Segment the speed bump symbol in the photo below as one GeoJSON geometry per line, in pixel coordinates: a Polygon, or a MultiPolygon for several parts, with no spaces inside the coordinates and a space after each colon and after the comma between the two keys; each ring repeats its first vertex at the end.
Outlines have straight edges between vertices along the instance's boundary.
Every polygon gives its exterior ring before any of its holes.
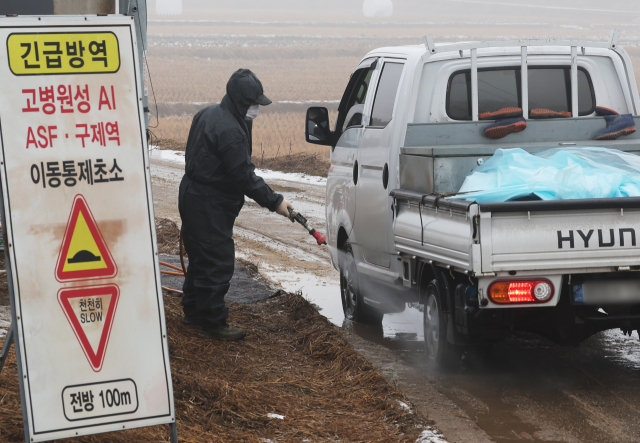
{"type": "Polygon", "coordinates": [[[74,200],[60,251],[56,268],[56,279],[61,282],[108,278],[114,277],[117,272],[117,268],[106,243],[84,197],[79,193],[74,200]]]}

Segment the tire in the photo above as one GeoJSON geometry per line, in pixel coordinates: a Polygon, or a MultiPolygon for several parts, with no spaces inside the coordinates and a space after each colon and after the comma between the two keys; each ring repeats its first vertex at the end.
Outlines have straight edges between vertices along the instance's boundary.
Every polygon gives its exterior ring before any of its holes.
{"type": "Polygon", "coordinates": [[[423,314],[424,340],[428,366],[445,368],[451,366],[454,361],[457,354],[456,349],[447,341],[447,317],[442,308],[442,299],[438,287],[437,280],[434,279],[428,284],[425,295],[425,302],[423,314]]]}
{"type": "Polygon", "coordinates": [[[360,290],[358,274],[352,247],[349,241],[346,241],[339,256],[340,282],[340,287],[343,310],[346,319],[353,321],[376,326],[381,326],[382,321],[384,314],[365,304],[360,290]]]}

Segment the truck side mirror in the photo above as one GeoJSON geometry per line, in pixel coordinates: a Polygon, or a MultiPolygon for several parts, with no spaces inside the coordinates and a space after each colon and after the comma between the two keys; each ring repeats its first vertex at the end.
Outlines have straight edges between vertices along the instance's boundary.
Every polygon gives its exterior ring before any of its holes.
{"type": "Polygon", "coordinates": [[[330,129],[328,109],[324,107],[311,107],[307,109],[306,118],[306,125],[305,138],[308,143],[329,146],[332,144],[332,132],[330,129]]]}

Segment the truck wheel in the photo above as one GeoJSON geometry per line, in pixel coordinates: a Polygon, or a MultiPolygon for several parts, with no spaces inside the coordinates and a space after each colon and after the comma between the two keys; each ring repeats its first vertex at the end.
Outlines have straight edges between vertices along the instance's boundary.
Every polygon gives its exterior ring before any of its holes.
{"type": "Polygon", "coordinates": [[[446,328],[446,315],[442,309],[441,300],[438,288],[437,280],[433,279],[427,286],[425,303],[423,315],[423,320],[425,347],[427,355],[427,360],[430,365],[437,366],[446,366],[452,361],[452,345],[447,341],[446,328]]]}
{"type": "Polygon", "coordinates": [[[374,325],[381,325],[384,314],[365,304],[359,289],[359,282],[356,265],[351,244],[346,241],[339,256],[340,282],[341,295],[343,310],[346,319],[358,322],[374,325]]]}

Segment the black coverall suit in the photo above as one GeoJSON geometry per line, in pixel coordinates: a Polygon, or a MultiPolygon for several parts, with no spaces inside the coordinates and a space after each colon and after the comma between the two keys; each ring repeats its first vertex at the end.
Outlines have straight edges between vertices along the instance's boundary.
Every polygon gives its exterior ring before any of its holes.
{"type": "Polygon", "coordinates": [[[245,116],[249,107],[263,92],[262,84],[250,70],[242,69],[234,73],[227,84],[225,96],[219,105],[210,106],[197,113],[193,120],[187,143],[185,172],[179,188],[179,205],[185,249],[188,255],[189,261],[183,292],[182,304],[185,316],[205,328],[226,323],[228,311],[224,301],[234,270],[235,255],[232,234],[234,222],[244,203],[245,195],[273,212],[283,200],[283,196],[274,192],[255,172],[251,159],[251,121],[246,121],[245,116]]]}

